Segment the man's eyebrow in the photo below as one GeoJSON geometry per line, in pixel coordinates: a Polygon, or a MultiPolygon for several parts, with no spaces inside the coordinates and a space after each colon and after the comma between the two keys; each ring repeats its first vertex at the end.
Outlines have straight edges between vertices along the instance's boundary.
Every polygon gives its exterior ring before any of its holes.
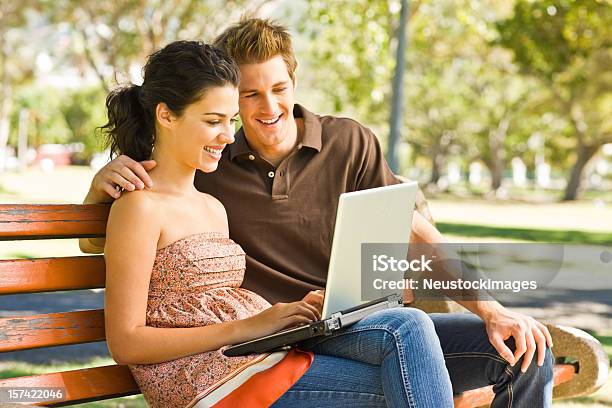
{"type": "MultiPolygon", "coordinates": [[[[275,83],[271,86],[274,88],[280,86],[285,86],[289,84],[289,81],[282,81],[275,83]]],[[[240,93],[245,93],[256,92],[259,90],[255,89],[243,89],[245,90],[240,90],[240,93]]]]}

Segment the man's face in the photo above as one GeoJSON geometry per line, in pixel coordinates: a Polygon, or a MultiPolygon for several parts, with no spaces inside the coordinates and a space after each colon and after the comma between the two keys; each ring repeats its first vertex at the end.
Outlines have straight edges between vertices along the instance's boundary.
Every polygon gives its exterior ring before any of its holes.
{"type": "Polygon", "coordinates": [[[259,151],[282,149],[283,142],[290,136],[290,132],[296,132],[293,114],[294,100],[294,84],[290,77],[285,63],[281,56],[277,56],[264,62],[255,64],[244,64],[239,66],[241,77],[239,87],[240,96],[239,100],[240,116],[247,139],[253,148],[259,151]]]}

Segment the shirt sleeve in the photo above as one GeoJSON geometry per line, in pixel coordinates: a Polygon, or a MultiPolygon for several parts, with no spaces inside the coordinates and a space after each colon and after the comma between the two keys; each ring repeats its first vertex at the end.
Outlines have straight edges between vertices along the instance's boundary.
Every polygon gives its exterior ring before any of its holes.
{"type": "Polygon", "coordinates": [[[363,138],[363,154],[360,168],[358,170],[357,177],[356,190],[361,190],[397,184],[401,183],[391,171],[385,159],[379,141],[372,131],[364,127],[362,136],[363,138]]]}

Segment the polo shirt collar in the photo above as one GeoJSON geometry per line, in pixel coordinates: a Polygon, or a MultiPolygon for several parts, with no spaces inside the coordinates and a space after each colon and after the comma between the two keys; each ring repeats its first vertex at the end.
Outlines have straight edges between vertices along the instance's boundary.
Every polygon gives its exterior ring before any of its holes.
{"type": "Polygon", "coordinates": [[[301,117],[304,121],[304,131],[303,138],[301,142],[302,146],[310,147],[320,152],[322,144],[322,128],[319,117],[312,113],[302,106],[298,104],[294,104],[294,117],[301,117]]]}
{"type": "Polygon", "coordinates": [[[254,151],[248,144],[244,132],[243,127],[241,127],[235,135],[235,142],[229,145],[229,155],[231,162],[237,157],[239,157],[254,153],[254,151]]]}
{"type": "MultiPolygon", "coordinates": [[[[294,118],[303,118],[304,122],[304,134],[301,143],[302,147],[310,147],[320,152],[322,144],[322,127],[318,116],[312,113],[302,106],[298,104],[294,104],[294,118]]],[[[235,135],[235,142],[229,145],[229,157],[232,161],[237,157],[243,156],[256,153],[248,144],[243,127],[241,127],[235,135]]]]}

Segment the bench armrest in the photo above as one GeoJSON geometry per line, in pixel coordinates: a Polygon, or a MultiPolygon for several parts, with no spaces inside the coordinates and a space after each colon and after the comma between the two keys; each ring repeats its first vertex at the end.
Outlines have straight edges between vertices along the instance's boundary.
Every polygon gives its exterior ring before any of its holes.
{"type": "Polygon", "coordinates": [[[577,372],[571,381],[561,384],[554,388],[553,395],[554,399],[583,396],[592,394],[604,385],[608,377],[609,369],[609,359],[600,342],[594,337],[582,330],[572,327],[551,325],[547,325],[553,338],[553,353],[557,359],[564,359],[577,365],[577,372]]]}

